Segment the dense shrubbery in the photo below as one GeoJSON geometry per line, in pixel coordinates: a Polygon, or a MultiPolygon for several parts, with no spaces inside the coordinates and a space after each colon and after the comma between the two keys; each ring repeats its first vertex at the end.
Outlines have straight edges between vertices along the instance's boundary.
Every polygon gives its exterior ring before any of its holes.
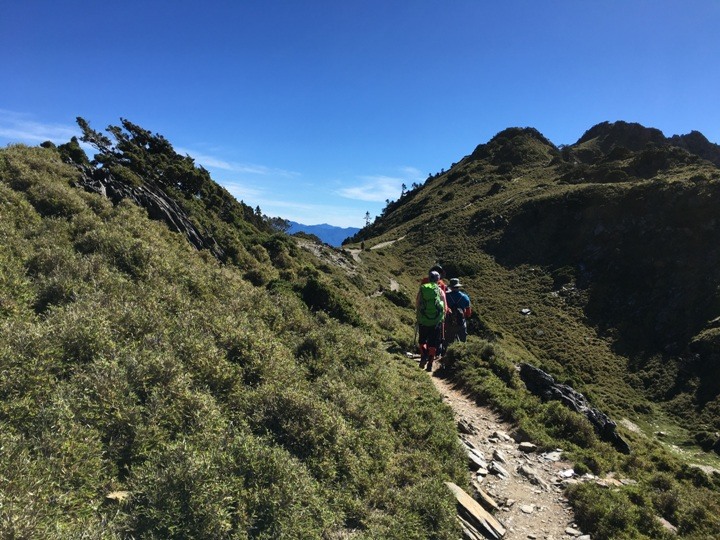
{"type": "Polygon", "coordinates": [[[268,278],[268,289],[253,286],[232,266],[224,267],[128,202],[114,207],[101,198],[70,187],[75,171],[59,162],[57,150],[15,147],[0,151],[0,372],[0,536],[14,538],[321,538],[355,530],[359,538],[455,538],[454,504],[441,481],[464,482],[464,461],[455,437],[451,416],[422,375],[400,362],[390,362],[375,338],[353,327],[363,324],[361,316],[331,281],[303,268],[293,242],[280,235],[242,248],[258,272],[268,278]],[[295,274],[306,276],[306,285],[289,281],[295,274]],[[299,286],[315,315],[294,290],[299,286]],[[114,503],[105,496],[118,491],[114,503]]]}

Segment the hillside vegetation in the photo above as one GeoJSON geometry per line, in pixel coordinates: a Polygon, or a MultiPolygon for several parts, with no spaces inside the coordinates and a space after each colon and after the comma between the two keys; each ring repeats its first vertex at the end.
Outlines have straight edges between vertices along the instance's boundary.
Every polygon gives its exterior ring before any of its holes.
{"type": "Polygon", "coordinates": [[[365,263],[394,271],[402,292],[413,295],[418,279],[434,261],[443,264],[449,277],[460,277],[476,306],[468,344],[451,346],[449,356],[455,363],[454,380],[480,399],[491,403],[518,424],[518,434],[550,448],[559,445],[575,457],[576,471],[629,476],[635,483],[610,491],[584,484],[570,492],[580,521],[593,538],[660,538],[668,535],[653,516],[659,516],[676,526],[680,538],[720,537],[720,477],[717,472],[720,428],[719,343],[720,289],[720,226],[716,214],[720,191],[719,147],[697,133],[666,138],[659,130],[618,122],[598,124],[572,145],[557,148],[534,128],[509,128],[440,174],[434,175],[387,206],[380,217],[347,242],[351,248],[361,241],[369,248],[396,240],[382,249],[363,252],[365,263]],[[632,450],[627,456],[605,443],[584,418],[552,402],[544,403],[527,391],[514,368],[523,361],[535,365],[587,396],[593,405],[613,417],[632,450]]]}
{"type": "Polygon", "coordinates": [[[468,342],[450,346],[445,376],[516,425],[514,437],[566,452],[577,472],[615,479],[615,483],[580,482],[567,488],[578,525],[597,539],[679,538],[696,540],[720,537],[718,341],[720,226],[713,212],[720,193],[720,151],[699,133],[666,138],[660,131],[622,122],[598,124],[572,145],[558,148],[533,128],[508,128],[442,173],[407,191],[340,251],[321,244],[308,235],[282,234],[282,223],[235,199],[187,156],[178,155],[167,140],[125,120],[102,135],[79,118],[83,140],[97,150],[91,162],[75,139],[63,145],[11,146],[0,151],[0,536],[11,538],[458,538],[454,502],[443,481],[467,485],[465,462],[451,414],[421,370],[403,354],[414,347],[414,299],[419,279],[435,261],[445,266],[447,278],[460,277],[475,305],[468,342]],[[586,396],[592,406],[614,418],[630,452],[617,451],[584,416],[529,392],[516,368],[521,362],[535,365],[586,396]]]}
{"type": "Polygon", "coordinates": [[[382,297],[368,298],[375,286],[370,277],[319,260],[290,237],[275,232],[260,212],[235,201],[189,158],[177,155],[167,141],[125,121],[109,130],[114,140],[103,137],[81,120],[85,139],[98,149],[97,162],[88,162],[75,140],[59,147],[10,146],[0,151],[0,534],[4,538],[456,538],[454,503],[442,481],[466,484],[464,458],[458,445],[450,411],[411,363],[386,353],[387,333],[412,323],[382,313],[392,304],[382,297]],[[151,200],[155,206],[143,208],[132,200],[151,200]],[[174,209],[150,220],[154,210],[174,209]]]}

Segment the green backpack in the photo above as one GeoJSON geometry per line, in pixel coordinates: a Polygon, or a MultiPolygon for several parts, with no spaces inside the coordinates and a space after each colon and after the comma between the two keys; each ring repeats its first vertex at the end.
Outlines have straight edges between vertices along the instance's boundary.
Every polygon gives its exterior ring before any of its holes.
{"type": "Polygon", "coordinates": [[[443,321],[445,308],[442,298],[441,290],[436,283],[426,283],[420,286],[418,313],[418,323],[423,326],[435,326],[443,321]]]}

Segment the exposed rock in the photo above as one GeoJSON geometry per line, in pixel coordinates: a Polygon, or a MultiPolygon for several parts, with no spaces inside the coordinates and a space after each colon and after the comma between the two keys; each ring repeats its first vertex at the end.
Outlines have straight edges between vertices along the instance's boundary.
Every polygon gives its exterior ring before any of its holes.
{"type": "Polygon", "coordinates": [[[582,532],[570,526],[565,529],[565,533],[569,535],[574,537],[578,537],[582,535],[582,532]]]}
{"type": "Polygon", "coordinates": [[[468,448],[475,449],[476,447],[468,438],[464,437],[460,437],[461,442],[468,448]]]}
{"type": "Polygon", "coordinates": [[[470,423],[463,419],[460,419],[457,423],[458,432],[462,433],[472,435],[477,433],[477,429],[470,423]]]}
{"type": "Polygon", "coordinates": [[[544,453],[540,456],[543,458],[548,461],[559,462],[562,458],[562,451],[558,450],[556,450],[556,451],[544,453]]]}
{"type": "Polygon", "coordinates": [[[508,462],[507,458],[504,453],[500,450],[496,448],[493,452],[493,459],[503,464],[507,464],[508,462]]]}
{"type": "Polygon", "coordinates": [[[567,385],[556,383],[553,377],[538,368],[523,362],[520,366],[520,376],[529,391],[541,397],[542,401],[558,400],[571,409],[585,416],[591,422],[599,436],[604,440],[611,443],[619,451],[626,454],[630,454],[630,448],[627,442],[616,432],[617,424],[606,415],[597,409],[591,407],[584,396],[567,385]]]}
{"type": "Polygon", "coordinates": [[[496,461],[492,461],[488,469],[490,472],[495,474],[503,478],[509,478],[510,474],[496,461]]]}
{"type": "Polygon", "coordinates": [[[87,191],[97,193],[106,197],[116,204],[125,199],[131,200],[146,210],[150,218],[165,222],[170,230],[184,234],[190,243],[197,249],[207,249],[217,258],[221,260],[225,259],[225,253],[212,236],[201,233],[195,226],[182,208],[158,186],[149,182],[136,186],[130,185],[117,179],[105,169],[95,169],[85,166],[79,166],[80,173],[79,184],[87,191]]]}
{"type": "Polygon", "coordinates": [[[543,489],[548,490],[550,487],[548,483],[544,481],[538,473],[528,465],[522,465],[516,470],[521,474],[527,478],[531,483],[540,487],[543,489]]]}
{"type": "Polygon", "coordinates": [[[518,446],[519,450],[525,453],[532,453],[536,451],[538,447],[534,444],[529,442],[521,442],[518,446]]]}
{"type": "Polygon", "coordinates": [[[482,489],[480,485],[477,481],[473,481],[473,486],[476,492],[477,497],[476,495],[475,499],[487,510],[491,512],[500,510],[499,506],[493,498],[482,489]]]}
{"type": "MultiPolygon", "coordinates": [[[[502,538],[506,533],[505,527],[476,501],[461,488],[452,482],[445,482],[446,486],[451,490],[457,501],[458,514],[462,524],[466,525],[471,534],[473,534],[479,531],[489,538],[496,540],[502,538]]],[[[468,536],[468,538],[476,538],[473,536],[468,536]]]]}
{"type": "Polygon", "coordinates": [[[509,442],[513,441],[512,437],[505,432],[503,431],[497,430],[493,432],[493,437],[497,439],[502,441],[509,442]]]}
{"type": "Polygon", "coordinates": [[[463,539],[468,540],[484,540],[485,537],[469,522],[459,515],[457,517],[463,535],[463,539]]]}
{"type": "Polygon", "coordinates": [[[126,491],[121,490],[119,491],[115,491],[108,493],[105,497],[106,501],[109,502],[119,503],[123,503],[127,501],[131,498],[131,491],[126,491]]]}
{"type": "Polygon", "coordinates": [[[677,534],[677,527],[672,524],[664,518],[660,516],[655,516],[655,519],[660,523],[664,530],[668,531],[672,534],[677,534]]]}
{"type": "Polygon", "coordinates": [[[481,469],[487,469],[488,465],[481,453],[473,449],[468,448],[467,451],[469,461],[469,465],[471,470],[477,471],[481,469]]]}

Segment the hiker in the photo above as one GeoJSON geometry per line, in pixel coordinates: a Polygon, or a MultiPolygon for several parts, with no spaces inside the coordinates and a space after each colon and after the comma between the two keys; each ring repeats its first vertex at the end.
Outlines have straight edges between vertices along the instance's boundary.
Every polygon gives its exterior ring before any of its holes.
{"type": "Polygon", "coordinates": [[[446,337],[448,344],[456,341],[465,342],[467,337],[467,320],[472,314],[471,304],[469,296],[460,289],[464,286],[460,282],[459,278],[452,278],[449,285],[450,291],[446,293],[446,304],[447,308],[445,321],[446,337]]]}
{"type": "Polygon", "coordinates": [[[439,286],[440,274],[436,271],[430,271],[426,282],[421,285],[416,298],[416,306],[420,355],[420,367],[431,371],[433,362],[438,354],[440,349],[442,337],[442,329],[445,313],[445,304],[443,292],[439,286]]]}
{"type": "MultiPolygon", "coordinates": [[[[446,296],[447,290],[447,286],[444,281],[445,271],[440,264],[435,264],[430,268],[429,272],[436,272],[440,275],[440,279],[437,282],[442,294],[442,298],[447,314],[448,310],[446,296]]],[[[444,318],[441,324],[440,340],[437,352],[437,356],[442,356],[446,347],[444,318]]],[[[421,283],[428,283],[430,277],[426,276],[421,281],[421,283]]]]}
{"type": "MultiPolygon", "coordinates": [[[[440,275],[440,279],[438,281],[438,285],[444,294],[447,290],[447,286],[444,281],[445,272],[440,264],[435,264],[430,268],[429,272],[436,272],[440,275]]],[[[421,283],[429,283],[429,274],[421,280],[421,283]]]]}

